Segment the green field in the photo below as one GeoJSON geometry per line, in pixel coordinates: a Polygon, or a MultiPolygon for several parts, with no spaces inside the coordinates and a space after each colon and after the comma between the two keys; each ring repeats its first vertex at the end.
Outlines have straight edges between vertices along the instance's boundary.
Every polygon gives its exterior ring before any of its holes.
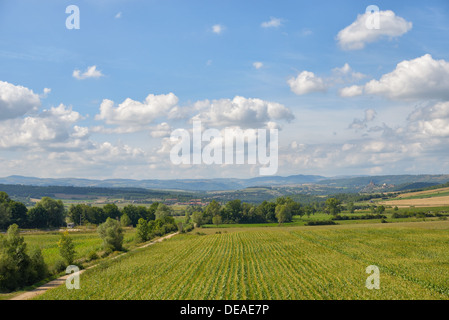
{"type": "Polygon", "coordinates": [[[81,274],[81,290],[68,290],[63,285],[44,294],[38,299],[445,299],[449,299],[449,221],[432,221],[426,222],[352,225],[312,227],[201,229],[204,235],[193,233],[176,236],[159,244],[132,252],[120,258],[106,262],[81,274]],[[380,290],[370,290],[365,287],[367,275],[364,270],[370,265],[377,265],[380,270],[380,290]]]}
{"type": "MultiPolygon", "coordinates": [[[[61,259],[59,252],[58,243],[60,236],[60,232],[36,232],[34,233],[24,234],[24,238],[28,248],[38,247],[41,248],[44,260],[51,267],[56,261],[61,259]]],[[[97,252],[101,251],[103,242],[95,230],[88,232],[71,232],[70,235],[75,246],[76,253],[75,260],[83,258],[93,251],[97,252]]],[[[135,239],[135,230],[127,229],[124,234],[124,244],[126,248],[135,239]]]]}

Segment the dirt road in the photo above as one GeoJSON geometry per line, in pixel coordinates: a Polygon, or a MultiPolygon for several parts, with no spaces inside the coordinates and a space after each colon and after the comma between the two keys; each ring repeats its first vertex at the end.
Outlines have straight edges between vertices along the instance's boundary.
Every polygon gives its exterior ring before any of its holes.
{"type": "MultiPolygon", "coordinates": [[[[64,285],[68,277],[77,273],[72,273],[74,274],[69,274],[62,276],[43,285],[31,291],[20,294],[10,299],[11,300],[28,300],[33,298],[46,292],[46,291],[59,286],[64,285]]],[[[128,252],[130,252],[143,248],[147,247],[156,243],[162,242],[163,240],[168,239],[179,233],[177,232],[147,243],[128,252]]],[[[96,267],[98,265],[94,265],[78,272],[81,274],[85,271],[96,267]]],[[[111,259],[115,259],[122,256],[127,254],[127,252],[119,255],[111,259]]]]}

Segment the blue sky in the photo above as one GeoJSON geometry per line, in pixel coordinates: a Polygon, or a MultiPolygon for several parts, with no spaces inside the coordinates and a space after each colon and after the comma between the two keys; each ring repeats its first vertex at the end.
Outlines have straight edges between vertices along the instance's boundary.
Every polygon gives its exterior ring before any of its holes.
{"type": "Polygon", "coordinates": [[[200,117],[207,126],[221,130],[225,127],[258,128],[279,128],[279,175],[307,173],[326,175],[357,174],[447,173],[449,164],[446,160],[449,117],[449,49],[449,4],[445,1],[283,1],[19,1],[2,0],[0,4],[0,129],[0,176],[18,174],[45,177],[152,178],[257,177],[257,165],[205,165],[175,166],[169,162],[170,132],[177,128],[191,128],[191,119],[200,117]],[[382,14],[378,34],[363,29],[363,15],[368,5],[376,5],[382,14]],[[269,104],[284,112],[282,116],[263,115],[261,119],[233,118],[227,112],[232,109],[237,115],[264,109],[269,104]],[[80,29],[66,29],[66,8],[76,4],[80,11],[80,29]],[[148,95],[154,95],[161,104],[143,103],[148,95]],[[114,102],[101,113],[105,100],[114,102]],[[177,98],[170,101],[170,92],[177,98]]]}

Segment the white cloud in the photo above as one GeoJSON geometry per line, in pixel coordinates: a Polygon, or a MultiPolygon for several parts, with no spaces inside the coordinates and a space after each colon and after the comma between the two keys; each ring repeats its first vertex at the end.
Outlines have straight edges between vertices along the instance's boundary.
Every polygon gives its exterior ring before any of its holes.
{"type": "Polygon", "coordinates": [[[88,129],[83,127],[72,126],[83,117],[77,112],[73,111],[71,107],[67,107],[61,104],[57,107],[53,107],[35,116],[30,116],[23,118],[12,119],[3,121],[0,127],[0,148],[35,147],[51,147],[53,143],[62,143],[69,142],[75,139],[87,138],[88,134],[88,129]]]}
{"type": "Polygon", "coordinates": [[[341,97],[351,97],[361,95],[363,92],[363,86],[354,85],[352,86],[343,88],[339,90],[339,93],[341,97]]]}
{"type": "Polygon", "coordinates": [[[366,77],[367,76],[361,73],[357,72],[355,72],[347,62],[343,67],[339,68],[335,68],[332,70],[334,75],[341,78],[345,81],[357,81],[362,79],[366,77]]]}
{"type": "Polygon", "coordinates": [[[370,94],[376,94],[385,96],[391,99],[405,100],[418,99],[449,99],[449,63],[444,60],[434,60],[429,53],[423,56],[412,60],[406,60],[401,62],[397,65],[395,70],[390,73],[384,75],[378,80],[372,80],[364,86],[365,93],[370,94]]]}
{"type": "Polygon", "coordinates": [[[217,33],[215,34],[220,34],[224,31],[225,27],[224,26],[219,24],[216,24],[212,26],[212,32],[217,33]]]}
{"type": "Polygon", "coordinates": [[[122,17],[122,12],[118,12],[115,16],[116,19],[118,19],[122,17]]]}
{"type": "Polygon", "coordinates": [[[262,23],[261,26],[261,27],[266,28],[276,28],[281,26],[282,24],[282,19],[273,17],[270,17],[270,20],[262,23]]]}
{"type": "Polygon", "coordinates": [[[207,100],[195,102],[195,109],[200,112],[192,119],[201,121],[211,126],[236,126],[244,128],[260,128],[266,126],[273,126],[272,120],[280,120],[291,121],[294,117],[291,111],[283,105],[278,103],[266,101],[255,98],[245,98],[237,95],[233,100],[227,99],[214,100],[212,101],[207,100]]]}
{"type": "Polygon", "coordinates": [[[164,122],[162,123],[157,125],[157,126],[150,128],[150,135],[155,138],[158,138],[170,136],[172,129],[170,125],[166,122],[164,122]]]}
{"type": "Polygon", "coordinates": [[[308,71],[302,71],[296,78],[294,77],[290,78],[287,82],[294,93],[298,95],[301,95],[313,92],[323,92],[327,90],[327,86],[322,78],[318,77],[313,73],[308,71]]]}
{"type": "Polygon", "coordinates": [[[73,77],[79,80],[83,80],[89,78],[98,78],[104,76],[101,72],[102,71],[97,70],[95,65],[93,66],[89,66],[84,73],[81,73],[81,71],[77,69],[74,70],[72,74],[73,77]]]}
{"type": "Polygon", "coordinates": [[[259,69],[263,67],[263,63],[261,62],[255,62],[254,61],[253,66],[255,69],[259,69]]]}
{"type": "Polygon", "coordinates": [[[103,120],[108,124],[112,124],[127,127],[139,129],[139,126],[147,125],[155,120],[155,119],[169,115],[171,109],[175,107],[178,102],[178,98],[172,93],[159,95],[149,94],[143,102],[136,101],[128,98],[116,107],[114,106],[114,102],[105,98],[100,106],[100,114],[96,114],[95,120],[103,120]]]}
{"type": "Polygon", "coordinates": [[[16,118],[22,116],[30,111],[36,111],[41,104],[40,97],[31,90],[25,87],[21,86],[17,86],[7,82],[0,81],[0,120],[16,118]]]}
{"type": "Polygon", "coordinates": [[[367,19],[371,19],[372,17],[370,13],[366,13],[358,16],[356,20],[350,25],[339,32],[337,36],[337,40],[341,48],[347,50],[354,50],[363,49],[367,43],[374,42],[386,37],[391,38],[399,37],[409,31],[412,27],[412,23],[407,21],[403,18],[395,15],[393,11],[388,10],[386,11],[379,11],[379,29],[369,28],[367,26],[367,19]]]}
{"type": "Polygon", "coordinates": [[[405,60],[397,64],[396,68],[392,72],[385,74],[378,80],[372,80],[364,85],[347,87],[340,90],[340,95],[344,97],[350,97],[365,94],[381,95],[393,100],[431,100],[436,99],[441,100],[445,100],[449,99],[449,63],[444,60],[434,60],[429,53],[423,56],[412,60],[405,60]]]}
{"type": "Polygon", "coordinates": [[[354,119],[352,123],[349,126],[350,129],[360,130],[368,128],[367,127],[368,122],[370,122],[374,120],[377,114],[375,110],[371,109],[367,109],[366,111],[365,109],[365,114],[364,119],[354,119]]]}
{"type": "Polygon", "coordinates": [[[447,101],[445,102],[440,102],[433,105],[422,107],[415,110],[409,115],[408,119],[410,123],[407,131],[416,133],[420,135],[426,136],[437,137],[449,137],[449,102],[447,101]]]}

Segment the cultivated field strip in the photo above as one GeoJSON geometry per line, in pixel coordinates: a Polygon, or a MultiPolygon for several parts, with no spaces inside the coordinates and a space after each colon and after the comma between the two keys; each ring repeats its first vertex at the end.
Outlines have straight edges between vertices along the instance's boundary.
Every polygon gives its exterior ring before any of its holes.
{"type": "Polygon", "coordinates": [[[366,227],[354,229],[310,229],[300,228],[284,229],[276,228],[270,229],[264,228],[209,235],[179,235],[163,242],[137,251],[81,274],[81,290],[68,290],[63,286],[47,292],[39,299],[243,299],[448,299],[449,257],[449,230],[385,228],[366,227]],[[378,265],[381,273],[381,290],[368,290],[365,286],[367,275],[364,270],[371,264],[378,265]]]}

